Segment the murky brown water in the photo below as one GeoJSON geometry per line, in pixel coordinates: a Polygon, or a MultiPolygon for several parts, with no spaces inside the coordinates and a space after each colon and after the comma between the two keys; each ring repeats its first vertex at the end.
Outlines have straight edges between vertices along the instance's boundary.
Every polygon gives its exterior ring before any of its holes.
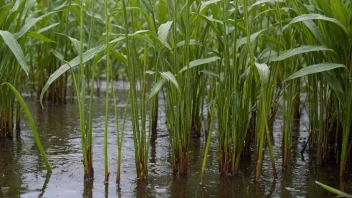
{"type": "MultiPolygon", "coordinates": [[[[189,153],[189,175],[180,177],[173,175],[169,161],[170,149],[169,151],[167,132],[164,126],[165,120],[164,114],[160,112],[158,135],[155,146],[150,149],[149,164],[149,176],[147,181],[138,185],[135,172],[134,163],[133,140],[130,119],[126,121],[126,131],[123,143],[123,155],[122,164],[121,183],[118,187],[114,182],[116,172],[117,150],[113,111],[110,112],[111,119],[109,123],[109,156],[110,184],[104,185],[103,139],[105,106],[105,98],[96,99],[94,107],[93,152],[95,177],[93,185],[85,184],[83,180],[83,167],[80,141],[78,108],[76,104],[58,105],[47,104],[44,110],[31,99],[27,98],[28,104],[35,120],[40,134],[43,145],[53,168],[53,172],[50,176],[46,174],[45,167],[34,143],[29,126],[27,122],[22,123],[21,139],[8,140],[0,142],[0,197],[155,197],[303,197],[335,197],[314,183],[317,180],[347,192],[352,193],[352,178],[351,172],[346,174],[344,178],[340,178],[336,167],[317,168],[310,158],[309,153],[305,153],[305,162],[300,157],[301,142],[307,138],[306,125],[306,113],[302,116],[296,142],[293,147],[292,162],[292,167],[284,172],[281,171],[281,118],[277,118],[274,128],[274,149],[279,178],[275,182],[272,177],[271,165],[267,155],[263,164],[263,173],[260,182],[253,182],[254,165],[250,161],[242,164],[240,174],[236,177],[218,176],[216,135],[213,133],[204,185],[201,189],[199,184],[200,172],[205,145],[204,139],[192,140],[189,153]]],[[[119,111],[122,112],[127,98],[127,92],[122,92],[120,96],[119,111]]]]}

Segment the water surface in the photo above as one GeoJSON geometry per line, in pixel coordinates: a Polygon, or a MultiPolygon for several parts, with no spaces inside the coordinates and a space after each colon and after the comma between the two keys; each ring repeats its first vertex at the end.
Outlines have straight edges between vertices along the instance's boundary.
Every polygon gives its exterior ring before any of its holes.
{"type": "MultiPolygon", "coordinates": [[[[28,122],[23,117],[21,137],[0,142],[0,197],[242,197],[335,197],[315,184],[315,180],[322,182],[352,194],[352,176],[350,171],[341,179],[338,175],[338,168],[334,167],[317,168],[307,151],[304,155],[304,161],[300,155],[300,149],[308,137],[307,126],[307,114],[303,111],[295,136],[293,148],[291,167],[283,172],[281,165],[281,138],[282,116],[278,115],[274,125],[273,146],[279,178],[275,181],[272,176],[272,170],[267,149],[263,165],[263,173],[259,182],[254,182],[254,161],[246,160],[241,165],[239,175],[235,177],[218,175],[216,133],[213,131],[204,185],[199,185],[200,172],[205,148],[205,143],[203,138],[191,140],[189,155],[189,174],[185,176],[173,175],[170,162],[170,152],[167,131],[165,127],[165,115],[161,107],[159,115],[160,115],[157,138],[154,145],[150,147],[149,164],[149,176],[146,182],[141,183],[136,178],[134,162],[133,139],[130,118],[127,118],[123,148],[121,182],[119,186],[115,184],[117,157],[116,132],[113,108],[111,107],[109,125],[109,162],[110,180],[109,184],[104,184],[104,164],[103,153],[105,98],[96,98],[94,104],[93,127],[93,162],[95,175],[93,183],[84,183],[83,178],[83,166],[80,140],[78,107],[76,103],[63,105],[46,104],[44,110],[31,98],[27,97],[27,102],[36,122],[42,143],[53,169],[52,175],[46,174],[45,166],[36,148],[28,122]]],[[[127,92],[122,90],[119,94],[119,102],[120,122],[122,122],[122,113],[126,104],[127,92]]]]}

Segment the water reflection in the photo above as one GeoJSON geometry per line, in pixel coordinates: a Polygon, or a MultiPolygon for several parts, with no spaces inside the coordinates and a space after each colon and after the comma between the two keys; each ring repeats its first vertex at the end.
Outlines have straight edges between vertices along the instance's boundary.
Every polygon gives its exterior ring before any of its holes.
{"type": "MultiPolygon", "coordinates": [[[[125,138],[123,142],[121,173],[121,181],[120,185],[115,185],[114,180],[117,158],[116,133],[113,118],[109,124],[109,170],[111,171],[110,184],[104,184],[103,141],[103,133],[105,106],[103,99],[96,99],[94,104],[93,127],[94,154],[93,159],[95,174],[94,182],[83,182],[83,174],[82,155],[80,146],[79,117],[76,104],[58,105],[49,105],[43,110],[34,103],[29,102],[29,106],[37,125],[44,148],[53,167],[53,171],[51,175],[46,174],[45,167],[35,145],[28,124],[24,123],[22,127],[21,139],[0,142],[0,197],[91,197],[245,197],[320,197],[333,196],[315,184],[316,180],[348,192],[352,192],[352,179],[351,174],[346,174],[345,178],[340,179],[336,167],[317,168],[306,151],[305,155],[306,161],[302,161],[300,158],[298,141],[294,141],[292,154],[291,166],[282,173],[281,168],[281,129],[282,117],[278,119],[274,126],[273,149],[277,167],[279,179],[275,182],[272,177],[271,162],[266,148],[263,164],[263,173],[260,182],[253,182],[254,161],[246,157],[241,161],[239,174],[234,177],[218,175],[217,142],[216,134],[213,133],[207,162],[204,185],[199,185],[199,176],[204,153],[204,139],[191,139],[189,147],[189,173],[185,176],[172,175],[169,157],[169,144],[168,133],[165,126],[165,113],[159,112],[160,117],[157,135],[151,139],[151,143],[149,163],[149,176],[146,182],[139,182],[135,177],[133,141],[131,122],[127,119],[125,138]]],[[[118,105],[120,114],[124,109],[123,93],[118,105]]],[[[302,135],[302,131],[292,133],[297,137],[302,135]]],[[[114,117],[113,111],[108,115],[114,117]]]]}
{"type": "Polygon", "coordinates": [[[174,197],[185,197],[186,195],[188,184],[188,176],[186,175],[173,175],[172,180],[172,185],[170,186],[171,190],[171,195],[174,197]]]}
{"type": "Polygon", "coordinates": [[[49,182],[51,177],[51,173],[47,173],[46,176],[45,181],[41,190],[41,192],[38,197],[43,197],[44,194],[49,182]]]}
{"type": "Polygon", "coordinates": [[[93,196],[93,182],[94,184],[93,180],[88,180],[84,182],[83,198],[92,198],[93,196]]]}

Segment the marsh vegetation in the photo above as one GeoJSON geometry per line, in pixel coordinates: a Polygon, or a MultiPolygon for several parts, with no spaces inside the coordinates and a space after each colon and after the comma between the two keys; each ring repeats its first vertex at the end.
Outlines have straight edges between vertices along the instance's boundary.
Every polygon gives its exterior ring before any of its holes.
{"type": "Polygon", "coordinates": [[[208,154],[214,141],[216,146],[218,174],[234,177],[241,175],[241,166],[252,164],[253,181],[261,181],[263,164],[270,163],[271,179],[275,180],[280,172],[288,171],[294,163],[296,154],[295,144],[300,117],[306,111],[308,136],[301,155],[308,153],[315,157],[308,159],[318,167],[327,167],[333,165],[341,177],[350,173],[352,142],[351,126],[352,113],[352,2],[348,0],[207,0],[144,0],[114,1],[106,0],[99,2],[89,0],[47,1],[22,0],[4,1],[0,2],[0,48],[0,84],[0,137],[20,136],[21,107],[25,110],[33,127],[33,135],[50,173],[51,169],[39,140],[32,118],[19,93],[32,93],[43,108],[50,108],[47,104],[65,105],[76,102],[79,122],[80,141],[85,182],[91,182],[96,174],[103,174],[94,170],[93,155],[100,151],[93,150],[94,106],[99,97],[105,99],[104,127],[101,132],[104,138],[104,166],[104,182],[109,183],[109,164],[116,165],[116,183],[121,181],[121,163],[126,122],[130,123],[133,137],[134,167],[139,181],[148,181],[150,153],[161,126],[167,130],[170,166],[174,175],[185,176],[190,175],[190,149],[201,137],[204,141],[204,148],[201,153],[203,164],[199,166],[201,185],[207,180],[208,154]],[[276,158],[274,130],[277,119],[283,119],[277,131],[280,135],[280,159],[276,158]],[[128,91],[124,107],[119,106],[122,96],[117,83],[122,81],[128,91]],[[109,160],[110,138],[115,138],[116,161],[109,160]],[[112,120],[115,127],[108,127],[112,120]]]}

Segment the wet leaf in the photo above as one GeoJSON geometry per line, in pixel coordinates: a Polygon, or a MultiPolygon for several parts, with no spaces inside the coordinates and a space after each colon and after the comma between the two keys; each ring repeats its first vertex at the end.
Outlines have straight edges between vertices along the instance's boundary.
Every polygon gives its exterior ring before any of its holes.
{"type": "Polygon", "coordinates": [[[160,26],[158,30],[158,38],[164,47],[166,45],[167,41],[167,39],[171,26],[173,22],[174,21],[169,21],[161,25],[160,26]]]}
{"type": "MultiPolygon", "coordinates": [[[[266,31],[266,29],[262,29],[264,30],[261,30],[250,35],[250,42],[253,42],[262,32],[266,31]]],[[[238,48],[245,44],[246,44],[247,41],[247,37],[244,37],[240,39],[239,40],[236,45],[236,48],[238,48]]]]}
{"type": "Polygon", "coordinates": [[[51,12],[41,16],[37,18],[31,18],[27,21],[26,21],[25,25],[21,28],[19,32],[15,33],[14,35],[16,38],[17,39],[21,38],[24,34],[26,34],[28,30],[34,26],[38,21],[40,21],[46,17],[50,16],[54,13],[57,12],[56,10],[55,12],[51,12]]]}
{"type": "Polygon", "coordinates": [[[339,26],[347,33],[347,29],[346,28],[341,22],[334,18],[327,17],[319,14],[305,14],[298,16],[291,20],[291,22],[284,26],[282,30],[283,31],[289,27],[291,25],[298,22],[301,22],[309,20],[322,20],[331,22],[337,24],[339,26]]]}
{"type": "Polygon", "coordinates": [[[208,58],[206,58],[198,59],[194,60],[189,63],[189,67],[185,66],[178,72],[181,73],[187,70],[188,69],[190,69],[197,66],[203,65],[209,63],[214,62],[220,59],[220,57],[216,56],[208,58]]]}
{"type": "Polygon", "coordinates": [[[249,11],[254,7],[260,5],[267,3],[273,4],[279,2],[283,2],[283,0],[260,0],[258,1],[257,1],[250,6],[249,11]]]}
{"type": "Polygon", "coordinates": [[[274,61],[279,61],[284,60],[288,58],[296,55],[305,53],[309,52],[322,51],[332,51],[331,49],[320,46],[303,46],[296,48],[287,50],[277,57],[271,60],[274,61]]]}
{"type": "Polygon", "coordinates": [[[209,0],[207,1],[203,1],[201,4],[199,11],[199,13],[202,13],[204,9],[208,7],[209,5],[214,4],[218,2],[220,2],[220,0],[209,0]]]}
{"type": "MultiPolygon", "coordinates": [[[[68,64],[61,65],[53,74],[51,74],[48,80],[44,86],[40,95],[40,102],[43,108],[42,101],[44,94],[51,84],[52,83],[64,73],[72,67],[73,68],[80,64],[80,57],[79,55],[77,56],[69,62],[69,66],[68,64]]],[[[100,45],[94,48],[92,48],[83,53],[83,63],[84,63],[92,59],[98,54],[106,49],[106,45],[104,44],[102,45],[100,45]]],[[[109,42],[109,47],[110,47],[121,41],[125,39],[124,37],[120,37],[118,38],[113,40],[109,42]]]]}
{"type": "Polygon", "coordinates": [[[175,76],[170,72],[168,71],[166,72],[162,72],[160,73],[162,77],[163,78],[171,82],[177,89],[178,90],[179,90],[179,86],[175,76]]]}
{"type": "Polygon", "coordinates": [[[6,31],[1,31],[0,29],[0,34],[5,42],[6,44],[10,49],[25,72],[28,76],[28,67],[26,63],[25,57],[21,47],[15,38],[10,32],[6,31]]]}
{"type": "Polygon", "coordinates": [[[39,33],[35,32],[27,32],[27,35],[37,40],[43,41],[46,42],[54,42],[54,43],[56,42],[52,40],[39,33]]]}
{"type": "Polygon", "coordinates": [[[147,99],[148,100],[149,100],[153,97],[160,91],[162,87],[167,81],[167,80],[163,78],[161,79],[156,83],[154,85],[151,90],[147,99]]]}
{"type": "Polygon", "coordinates": [[[296,72],[284,80],[287,81],[297,78],[305,76],[312,74],[319,73],[324,71],[331,70],[337,68],[345,67],[345,66],[341,64],[329,63],[320,63],[322,64],[317,64],[313,65],[303,68],[300,70],[296,72]]]}
{"type": "Polygon", "coordinates": [[[127,65],[127,60],[126,56],[122,54],[116,50],[111,49],[110,52],[112,56],[119,60],[124,64],[127,65]]]}

